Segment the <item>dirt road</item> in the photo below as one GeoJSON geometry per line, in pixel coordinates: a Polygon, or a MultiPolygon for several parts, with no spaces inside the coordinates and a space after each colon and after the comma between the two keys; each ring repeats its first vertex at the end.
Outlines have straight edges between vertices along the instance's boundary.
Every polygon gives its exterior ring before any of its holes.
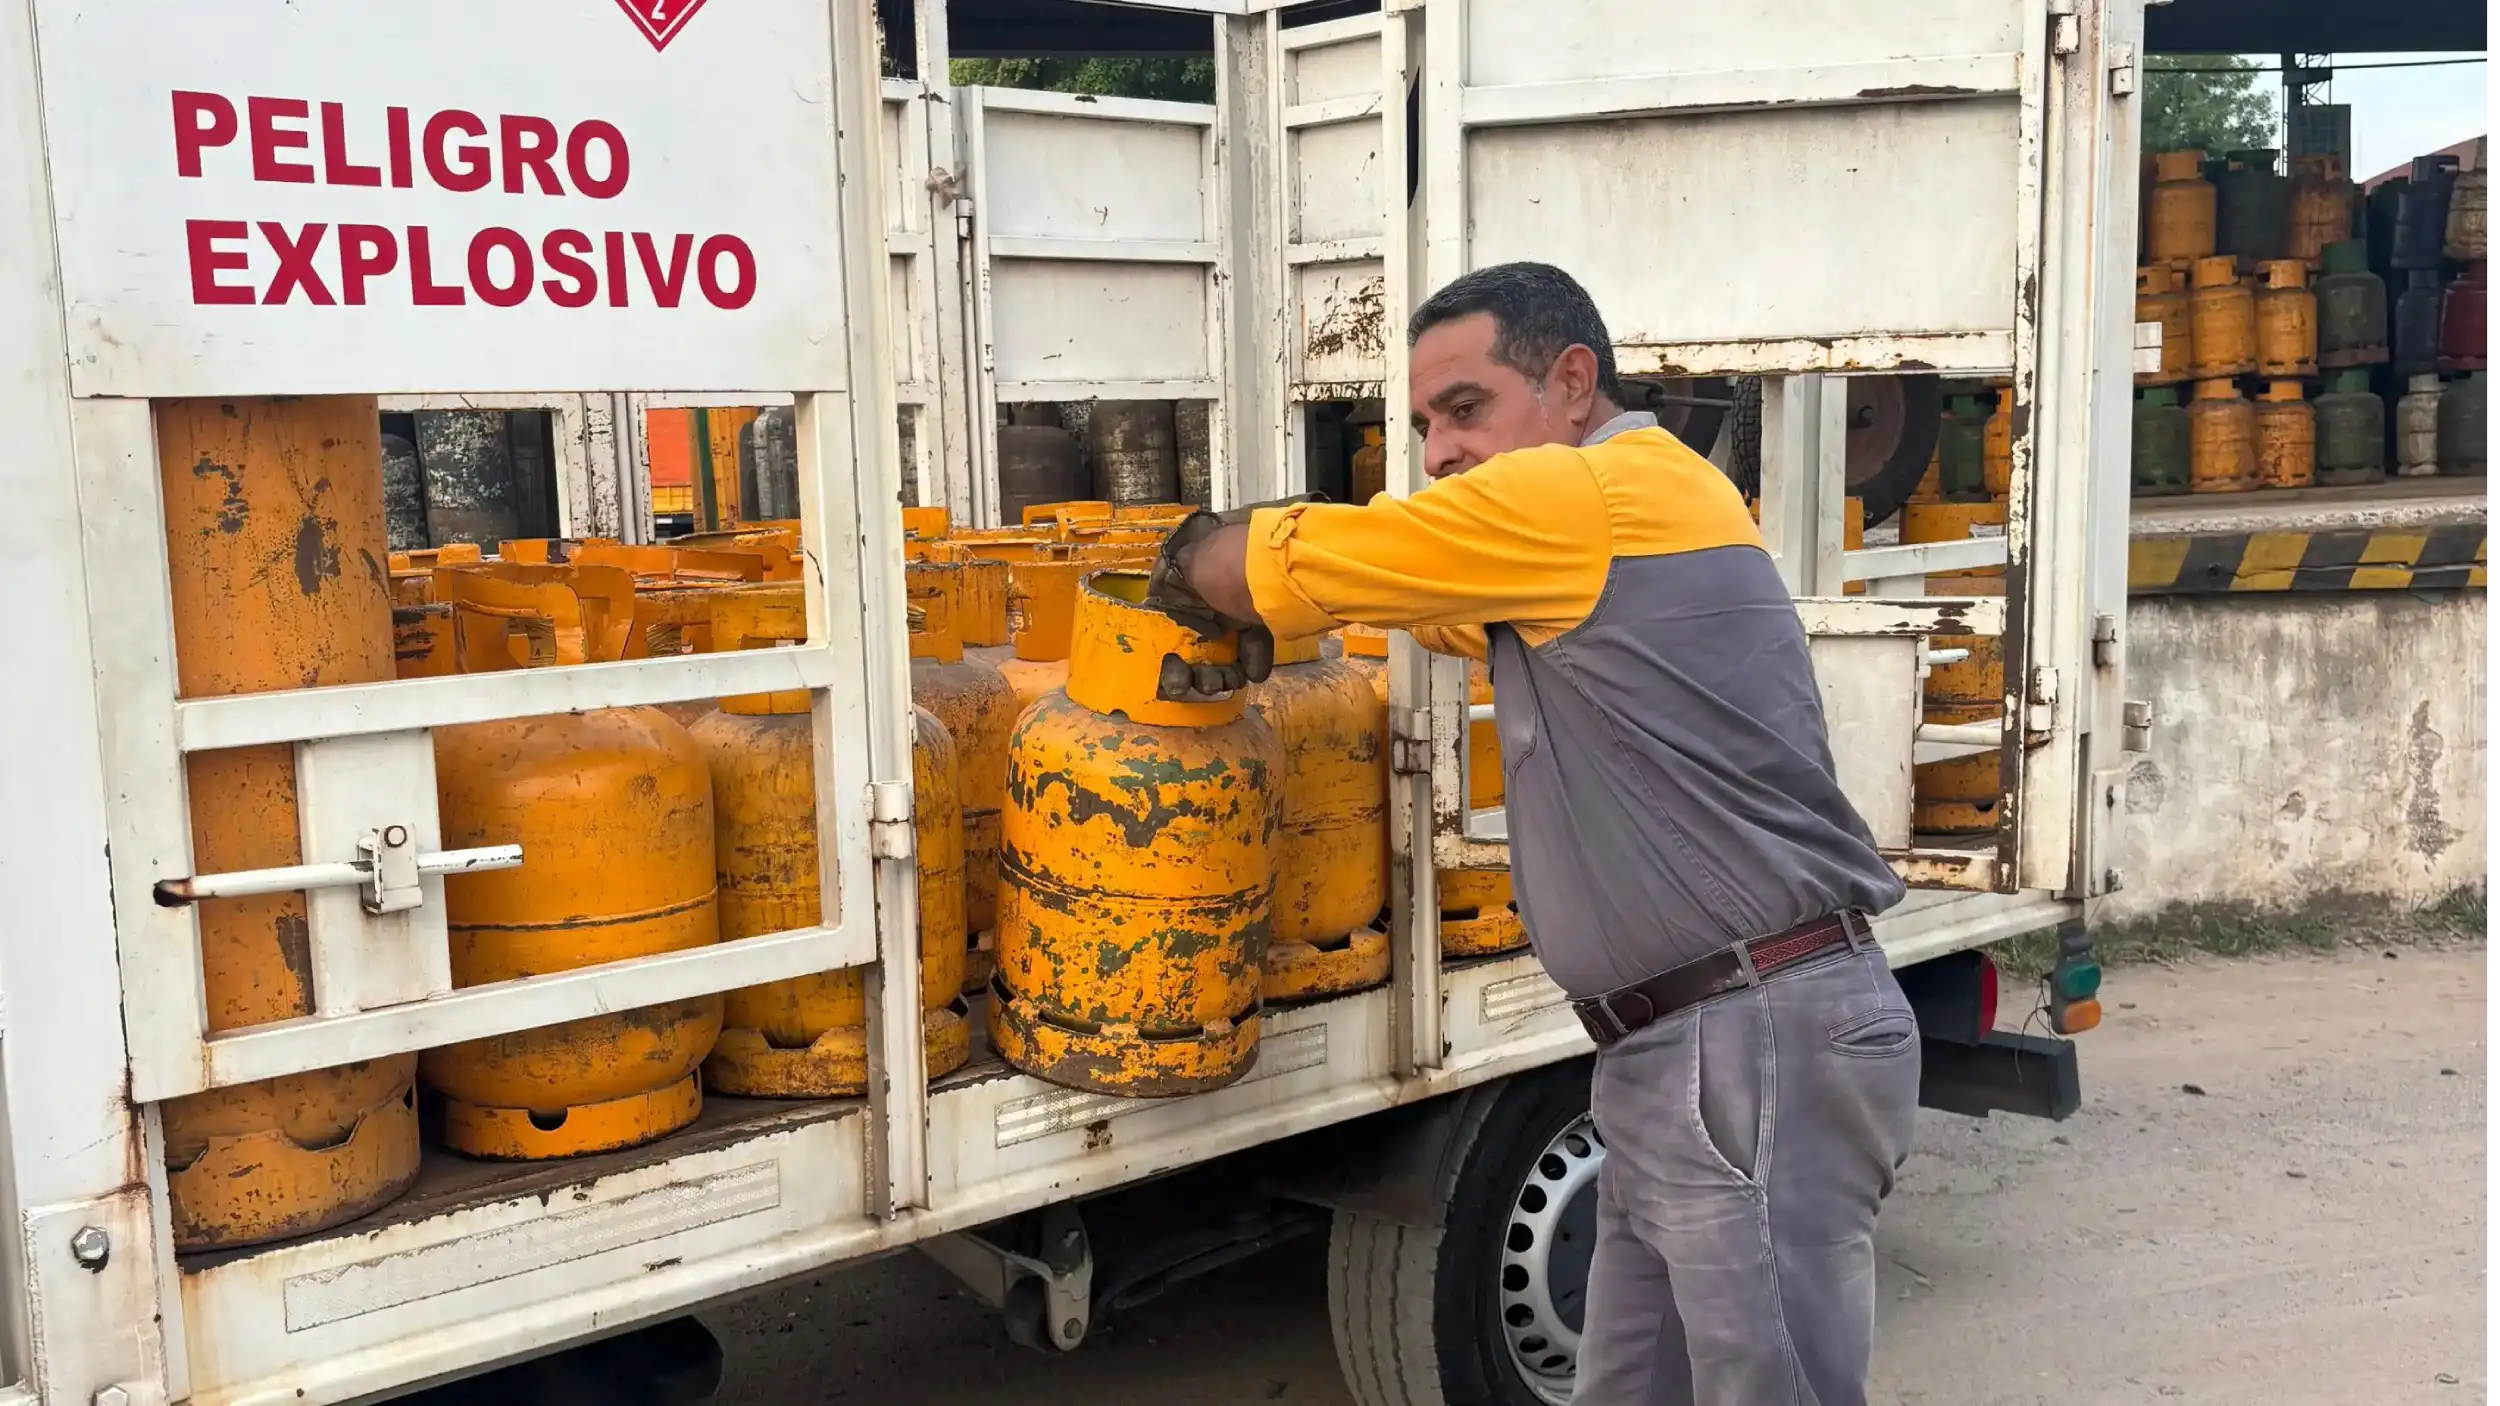
{"type": "MultiPolygon", "coordinates": [[[[1922,1115],[1920,1146],[1884,1214],[1875,1400],[1900,1406],[2195,1402],[2335,1406],[2484,1400],[2485,957],[2481,951],[2402,950],[2393,959],[2371,954],[2117,970],[2107,982],[2108,1022],[2084,1043],[2085,1110],[2065,1124],[1922,1115]]],[[[793,1285],[714,1315],[731,1358],[723,1406],[985,1402],[985,1406],[1344,1406],[1326,1320],[1319,1246],[1294,1245],[1141,1309],[1072,1357],[1046,1358],[1005,1343],[992,1317],[916,1254],[793,1285]]]]}

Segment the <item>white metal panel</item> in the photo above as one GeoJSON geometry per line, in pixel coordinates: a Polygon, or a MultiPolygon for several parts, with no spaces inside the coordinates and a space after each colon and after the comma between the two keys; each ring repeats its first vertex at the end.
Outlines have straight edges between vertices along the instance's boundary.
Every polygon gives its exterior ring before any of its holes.
{"type": "Polygon", "coordinates": [[[1809,640],[1809,651],[1828,728],[1831,752],[1842,791],[1868,826],[1878,847],[1905,850],[1911,843],[1912,755],[1920,708],[1919,638],[1824,636],[1809,640]]]}
{"type": "MultiPolygon", "coordinates": [[[[1277,57],[1280,74],[1276,119],[1282,167],[1286,317],[1283,376],[1286,401],[1356,400],[1381,396],[1384,382],[1386,245],[1390,207],[1403,201],[1404,162],[1390,160],[1387,127],[1403,128],[1402,86],[1387,75],[1382,21],[1371,15],[1282,31],[1277,57]]],[[[1287,461],[1298,474],[1301,454],[1288,434],[1287,461]]]]}
{"type": "Polygon", "coordinates": [[[1384,264],[1376,258],[1300,264],[1289,272],[1296,323],[1288,348],[1298,364],[1292,390],[1296,399],[1351,400],[1379,394],[1389,339],[1384,310],[1385,281],[1384,264]]]}
{"type": "Polygon", "coordinates": [[[2016,9],[1998,0],[1898,0],[1884,5],[1834,5],[1815,0],[1756,0],[1741,6],[1680,8],[1670,16],[1633,4],[1539,5],[1495,2],[1470,4],[1466,16],[1467,83],[1482,88],[1682,72],[1770,70],[1835,66],[1910,56],[2009,53],[2021,47],[2016,9]]]}
{"type": "MultiPolygon", "coordinates": [[[[991,100],[984,130],[988,212],[983,225],[992,238],[1030,236],[1109,241],[1204,241],[1211,237],[1206,198],[1205,117],[1195,122],[1120,120],[1038,114],[1000,108],[991,100]]],[[[1174,103],[1192,114],[1205,110],[1174,103]]]]}
{"type": "Polygon", "coordinates": [[[1006,382],[1069,383],[1207,379],[1215,374],[1207,331],[1213,312],[1205,266],[1155,263],[1122,264],[1035,259],[994,265],[990,291],[996,378],[1006,382]]]}
{"type": "Polygon", "coordinates": [[[631,8],[592,0],[560,0],[518,8],[488,0],[382,7],[342,0],[237,0],[207,26],[180,0],[135,0],[107,6],[44,0],[38,34],[74,388],[81,394],[154,395],[679,387],[837,389],[846,359],[822,330],[841,319],[838,190],[821,177],[832,163],[829,8],[804,0],[698,7],[656,41],[631,8]]]}

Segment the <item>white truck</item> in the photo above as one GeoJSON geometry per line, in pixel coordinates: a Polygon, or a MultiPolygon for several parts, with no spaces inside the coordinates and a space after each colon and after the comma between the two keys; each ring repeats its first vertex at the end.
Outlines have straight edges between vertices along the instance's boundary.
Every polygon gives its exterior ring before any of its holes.
{"type": "MultiPolygon", "coordinates": [[[[1158,397],[1212,400],[1216,497],[1250,501],[1299,488],[1303,402],[1407,395],[1399,329],[1419,296],[1471,266],[1529,256],[1572,269],[1605,311],[1627,374],[1764,377],[1762,525],[1808,628],[1844,782],[1914,895],[1875,926],[1921,1007],[1930,1103],[2061,1116],[2079,1095],[2071,1044],[1994,1032],[1990,942],[2056,927],[2055,1011],[2080,1006],[2130,716],[2122,697],[2139,0],[1785,0],[1657,14],[1636,0],[1414,0],[1311,23],[1267,0],[1168,4],[1212,29],[1219,82],[1212,106],[951,87],[943,0],[918,0],[899,79],[882,78],[869,6],[811,1],[236,0],[207,17],[169,0],[32,0],[0,15],[0,419],[0,590],[15,618],[0,690],[0,1241],[0,1404],[278,1406],[383,1398],[637,1330],[797,1273],[918,1246],[982,1288],[1022,1339],[1059,1351],[1156,1285],[1305,1228],[1335,1237],[1332,1304],[1359,1400],[1530,1403],[1567,1399],[1590,1173],[1583,1032],[1531,955],[1443,963],[1432,870],[1506,863],[1504,816],[1466,807],[1464,672],[1399,640],[1392,661],[1395,974],[1386,988],[1267,1012],[1256,1069],[1219,1093],[1143,1102],[1058,1089],[987,1058],[929,1085],[919,1041],[898,492],[992,521],[998,404],[1158,397]],[[556,410],[565,531],[638,537],[637,410],[667,404],[792,405],[809,576],[809,641],[776,650],[178,700],[151,400],[297,394],[556,410]],[[394,825],[434,834],[427,729],[480,720],[778,689],[814,691],[827,900],[819,926],[666,956],[450,990],[438,886],[405,914],[314,904],[310,1014],[212,1032],[193,909],[157,899],[193,867],[183,759],[246,744],[294,746],[310,883],[374,883],[354,840],[394,825]],[[362,1220],[292,1241],[182,1256],[171,1245],[158,1105],[182,1095],[847,965],[871,969],[871,1095],[815,1104],[714,1099],[694,1128],[635,1150],[552,1164],[477,1163],[428,1147],[416,1189],[362,1220]],[[1849,380],[1913,373],[2011,378],[2012,481],[2002,536],[1846,551],[1840,521],[1849,380]],[[1923,725],[1920,689],[1936,634],[2001,635],[2007,692],[2001,723],[1923,725]],[[1983,751],[2003,759],[1997,826],[1954,841],[1912,833],[1913,765],[1983,751]],[[1213,1214],[1119,1246],[1088,1201],[1160,1179],[1206,1175],[1235,1190],[1213,1214]],[[1931,597],[1925,576],[2003,563],[2004,595],[1931,597]],[[480,133],[463,164],[438,161],[435,120],[480,133]]],[[[1420,486],[1413,443],[1389,436],[1389,492],[1420,486]]]]}

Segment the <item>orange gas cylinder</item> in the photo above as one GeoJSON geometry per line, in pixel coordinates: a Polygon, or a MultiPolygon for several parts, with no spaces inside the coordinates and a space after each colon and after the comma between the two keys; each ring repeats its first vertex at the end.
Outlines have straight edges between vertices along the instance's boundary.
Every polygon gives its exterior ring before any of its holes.
{"type": "Polygon", "coordinates": [[[962,561],[961,587],[962,595],[958,626],[965,647],[989,649],[1010,646],[1012,639],[1009,620],[1010,562],[973,556],[962,561]]]}
{"type": "Polygon", "coordinates": [[[944,540],[950,536],[952,529],[950,509],[942,507],[905,507],[900,510],[906,538],[925,540],[944,540]]]}
{"type": "Polygon", "coordinates": [[[2189,379],[2193,353],[2191,303],[2176,269],[2161,264],[2138,267],[2134,319],[2138,323],[2158,323],[2162,330],[2160,368],[2156,371],[2135,373],[2135,383],[2141,386],[2173,384],[2189,379]]]}
{"type": "MultiPolygon", "coordinates": [[[[2003,536],[2007,505],[2002,499],[1988,502],[1946,502],[1904,505],[1899,538],[1904,545],[2003,536]]],[[[1931,573],[1927,578],[1931,594],[1994,594],[2003,592],[2003,567],[1989,566],[1931,573]],[[1957,585],[1940,587],[1934,583],[1954,580],[1957,585]]]]}
{"type": "MultiPolygon", "coordinates": [[[[2001,753],[1986,751],[1955,759],[1917,765],[1914,769],[1913,829],[1921,833],[1949,835],[1979,833],[1994,828],[2002,803],[2001,753]]],[[[1937,724],[1967,725],[1994,721],[2002,717],[2001,702],[1984,705],[1930,705],[1923,710],[1924,721],[1937,724]]]]}
{"type": "Polygon", "coordinates": [[[1083,576],[1100,567],[1084,560],[1022,562],[1011,565],[1008,599],[1009,630],[1015,656],[998,665],[1016,696],[1018,713],[1065,684],[1079,584],[1083,576]]]}
{"type": "Polygon", "coordinates": [[[500,542],[495,553],[495,560],[523,564],[561,564],[570,560],[570,553],[581,545],[582,539],[548,538],[507,539],[500,542]]]}
{"type": "Polygon", "coordinates": [[[1145,575],[1104,571],[1088,578],[1080,593],[1068,688],[1037,702],[1017,726],[1013,743],[989,1029],[993,1047],[1015,1067],[1069,1087],[1127,1097],[1167,1096],[1220,1087],[1246,1074],[1256,1056],[1262,962],[1268,945],[1283,751],[1269,726],[1247,711],[1244,691],[1216,699],[1166,700],[1162,683],[1166,670],[1233,662],[1238,641],[1229,634],[1210,641],[1143,605],[1145,575]]]}
{"type": "MultiPolygon", "coordinates": [[[[1061,542],[1056,529],[1013,527],[997,529],[956,530],[945,541],[981,559],[1013,562],[1049,557],[1061,542]]],[[[906,560],[959,560],[949,553],[915,552],[908,549],[919,544],[907,543],[906,560]]]]}
{"type": "Polygon", "coordinates": [[[450,605],[437,601],[433,586],[434,570],[402,567],[406,554],[393,554],[390,581],[395,676],[399,678],[432,677],[456,672],[456,662],[451,652],[450,605]]]}
{"type": "Polygon", "coordinates": [[[1176,525],[1198,510],[1193,505],[1182,503],[1156,503],[1115,506],[1112,515],[1115,522],[1136,526],[1170,527],[1176,525]]]}
{"type": "Polygon", "coordinates": [[[2012,471],[2012,432],[2010,412],[2013,394],[2009,388],[1987,393],[1985,397],[1990,406],[1983,428],[1982,451],[1983,488],[1992,500],[2002,501],[2010,495],[2012,471]]]}
{"type": "Polygon", "coordinates": [[[2330,155],[2294,157],[2290,197],[2287,253],[2314,269],[2321,266],[2323,251],[2328,245],[2353,238],[2354,186],[2346,177],[2340,157],[2330,155]]]}
{"type": "MultiPolygon", "coordinates": [[[[444,845],[451,848],[520,843],[527,858],[517,869],[447,876],[445,890],[454,985],[464,987],[707,946],[718,939],[712,852],[714,818],[707,762],[687,731],[655,708],[633,707],[441,727],[434,735],[444,845]]],[[[421,1056],[421,1077],[443,1096],[444,1141],[457,1151],[498,1160],[544,1159],[637,1146],[684,1127],[701,1112],[699,1066],[720,1032],[723,999],[714,994],[430,1049],[421,1056]]],[[[585,565],[567,582],[526,584],[483,573],[447,574],[462,666],[468,672],[618,659],[631,630],[630,577],[585,565]]]]}
{"type": "Polygon", "coordinates": [[[2228,255],[2199,259],[2193,269],[2194,291],[2191,298],[2192,341],[2191,374],[2197,380],[2221,379],[2248,374],[2256,369],[2256,309],[2254,289],[2238,277],[2236,260],[2228,255]]]}
{"type": "Polygon", "coordinates": [[[2162,153],[2153,158],[2155,180],[2146,230],[2146,260],[2152,263],[2205,258],[2216,251],[2217,191],[2203,175],[2204,154],[2200,149],[2162,153]]]}
{"type": "Polygon", "coordinates": [[[1262,993],[1269,1000],[1302,999],[1360,990],[1387,980],[1391,964],[1388,936],[1372,925],[1387,899],[1383,876],[1387,860],[1386,801],[1379,768],[1387,750],[1385,705],[1361,670],[1322,657],[1319,635],[1276,641],[1275,668],[1268,679],[1250,689],[1250,704],[1275,734],[1286,760],[1276,798],[1278,843],[1271,929],[1262,993]]]}
{"type": "MultiPolygon", "coordinates": [[[[708,762],[714,800],[714,848],[722,941],[816,926],[822,919],[811,706],[806,690],[726,697],[691,733],[708,762]]],[[[715,1093],[757,1097],[833,1097],[863,1093],[868,1079],[864,969],[853,966],[728,992],[722,1034],[704,1068],[705,1083],[715,1093]]],[[[962,871],[962,825],[954,744],[940,722],[915,708],[914,799],[922,1021],[929,1077],[950,1073],[969,1059],[969,1028],[958,1002],[965,960],[962,871]]],[[[730,588],[712,595],[714,649],[733,650],[801,642],[806,636],[803,589],[793,583],[730,588]]]]}
{"type": "Polygon", "coordinates": [[[2315,296],[2308,287],[2308,267],[2298,259],[2269,260],[2260,265],[2261,288],[2256,295],[2256,357],[2259,373],[2271,377],[2314,376],[2317,369],[2318,340],[2315,296]]]}
{"type": "MultiPolygon", "coordinates": [[[[377,410],[372,396],[278,400],[163,400],[154,407],[180,696],[195,698],[391,679],[394,647],[377,410]]],[[[309,1233],[364,1215],[397,1197],[417,1175],[419,1158],[413,1056],[398,1055],[175,1098],[161,1105],[172,1235],[182,1251],[234,1247],[309,1233]]],[[[221,1032],[308,1016],[314,1009],[305,896],[294,892],[200,902],[196,905],[208,1030],[221,1032]]],[[[294,748],[284,744],[191,754],[185,759],[194,872],[208,873],[300,863],[294,748]]]]}
{"type": "Polygon", "coordinates": [[[2255,489],[2258,479],[2254,408],[2229,380],[2198,381],[2190,411],[2190,487],[2192,493],[2230,493],[2255,489]]]}
{"type": "Polygon", "coordinates": [[[2256,403],[2254,416],[2258,483],[2264,488],[2295,488],[2312,486],[2315,469],[2315,418],[2299,380],[2283,379],[2270,382],[2256,403]]]}
{"type": "Polygon", "coordinates": [[[1027,527],[1062,527],[1085,521],[1111,521],[1114,517],[1114,504],[1103,500],[1075,500],[1026,505],[1021,512],[1021,523],[1027,527]]]}
{"type": "MultiPolygon", "coordinates": [[[[1435,869],[1440,942],[1444,957],[1456,958],[1489,955],[1515,950],[1528,942],[1513,901],[1508,869],[1482,870],[1435,869]]],[[[1503,804],[1504,782],[1497,724],[1488,721],[1469,724],[1468,772],[1469,808],[1482,810],[1503,804]]],[[[1358,626],[1348,626],[1342,632],[1347,663],[1365,672],[1385,707],[1387,697],[1387,633],[1358,626]]],[[[1481,662],[1469,661],[1470,704],[1494,702],[1489,668],[1481,662]]],[[[1388,779],[1385,758],[1380,771],[1384,789],[1388,779]]]]}
{"type": "Polygon", "coordinates": [[[995,665],[965,656],[960,624],[964,568],[960,563],[906,563],[906,601],[923,612],[923,626],[909,636],[913,698],[939,720],[956,743],[965,838],[966,936],[975,939],[995,927],[998,881],[999,826],[1006,793],[1008,740],[1019,715],[1015,693],[995,665]]]}

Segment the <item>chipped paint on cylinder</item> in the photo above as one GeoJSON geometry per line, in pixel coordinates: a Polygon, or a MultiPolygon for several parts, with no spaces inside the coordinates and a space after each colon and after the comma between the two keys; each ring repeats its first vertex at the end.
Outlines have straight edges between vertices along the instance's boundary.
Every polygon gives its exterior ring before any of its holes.
{"type": "Polygon", "coordinates": [[[2228,255],[2199,259],[2192,270],[2193,290],[2191,297],[2192,341],[2190,373],[2198,381],[2247,375],[2257,368],[2257,330],[2256,297],[2253,287],[2238,276],[2238,261],[2228,255]]]}
{"type": "MultiPolygon", "coordinates": [[[[1917,765],[1914,769],[1913,830],[1925,834],[1957,835],[1987,832],[1996,826],[2002,802],[2001,757],[1995,750],[1948,760],[1917,765]]],[[[1970,725],[1997,721],[2003,717],[2001,702],[1982,705],[1927,705],[1922,715],[1925,722],[1946,725],[1970,725]]]]}
{"type": "Polygon", "coordinates": [[[2314,375],[2317,369],[2318,339],[2316,295],[2308,287],[2308,267],[2298,259],[2278,259],[2260,264],[2261,289],[2256,294],[2256,358],[2260,374],[2271,377],[2294,377],[2314,375]]]}
{"type": "MultiPolygon", "coordinates": [[[[2003,536],[2007,507],[2004,501],[1977,502],[1943,502],[1905,505],[1901,516],[1900,540],[1905,545],[2003,536]]],[[[2005,570],[2001,565],[1927,573],[1929,582],[1952,578],[1967,578],[1994,582],[2001,581],[2005,570]]]]}
{"type": "MultiPolygon", "coordinates": [[[[822,921],[811,696],[805,689],[729,697],[691,730],[708,763],[714,800],[714,854],[723,942],[810,927],[822,921]]],[[[833,1097],[861,1094],[868,1087],[865,969],[853,966],[732,991],[726,995],[722,1034],[704,1066],[705,1086],[715,1093],[753,1097],[833,1097]]],[[[954,744],[935,716],[915,707],[913,770],[923,1030],[930,1078],[954,1071],[969,1059],[969,1028],[957,1003],[965,963],[962,862],[963,834],[954,744]]],[[[793,584],[723,590],[713,597],[713,647],[731,650],[804,642],[804,592],[793,584]]]]}
{"type": "MultiPolygon", "coordinates": [[[[1479,870],[1435,869],[1440,947],[1445,958],[1456,959],[1515,951],[1528,941],[1514,903],[1507,868],[1479,870]]],[[[1469,805],[1473,810],[1501,805],[1504,793],[1498,725],[1480,721],[1469,726],[1469,805]]],[[[1350,624],[1341,631],[1347,666],[1366,676],[1384,709],[1388,698],[1387,632],[1350,624]]],[[[1470,661],[1470,704],[1494,702],[1489,668],[1470,661]]],[[[1378,767],[1384,797],[1389,774],[1385,753],[1378,767]]],[[[1383,893],[1387,892],[1387,870],[1390,852],[1383,842],[1383,893]]],[[[1383,807],[1384,838],[1388,811],[1383,807]]]]}
{"type": "Polygon", "coordinates": [[[1278,846],[1270,941],[1263,994],[1269,1000],[1301,999],[1364,989],[1388,979],[1390,956],[1387,934],[1371,926],[1386,901],[1387,807],[1380,769],[1386,749],[1386,708],[1360,669],[1321,658],[1319,635],[1277,641],[1274,671],[1250,691],[1250,704],[1275,732],[1286,762],[1277,792],[1278,846]]]}
{"type": "Polygon", "coordinates": [[[2190,488],[2192,493],[2233,493],[2253,490],[2258,484],[2255,408],[2239,394],[2235,383],[2225,379],[2198,382],[2190,410],[2190,488]]]}
{"type": "Polygon", "coordinates": [[[2255,406],[2255,437],[2259,486],[2266,488],[2303,488],[2314,484],[2316,451],[2314,410],[2306,401],[2301,383],[2290,378],[2272,381],[2261,394],[2255,406]]]}
{"type": "Polygon", "coordinates": [[[1230,661],[1236,642],[1229,636],[1209,642],[1142,605],[1143,575],[1098,572],[1080,588],[1068,688],[1036,701],[1016,729],[1011,750],[990,1032],[998,1053],[1020,1069],[1068,1086],[1123,1096],[1166,1096],[1220,1086],[1241,1076],[1255,1058],[1261,974],[1269,936],[1283,748],[1240,693],[1179,703],[1155,697],[1165,656],[1201,663],[1230,661]]]}
{"type": "MultiPolygon", "coordinates": [[[[435,730],[436,769],[445,848],[519,843],[529,858],[521,868],[447,876],[445,894],[454,985],[466,987],[705,946],[718,940],[711,784],[704,756],[686,730],[655,708],[634,707],[483,722],[435,730]]],[[[421,1055],[420,1076],[444,1097],[445,1144],[472,1156],[522,1161],[638,1146],[684,1126],[701,1111],[697,1069],[719,1035],[723,1000],[714,994],[429,1049],[421,1055]]],[[[613,567],[505,567],[506,572],[559,574],[559,579],[525,582],[486,572],[445,573],[464,671],[614,660],[622,656],[634,619],[630,579],[613,567]]]]}
{"type": "Polygon", "coordinates": [[[1000,815],[1006,794],[1008,743],[1019,711],[1015,694],[995,664],[965,656],[961,631],[964,567],[961,562],[912,562],[905,567],[907,604],[923,611],[923,624],[909,636],[913,702],[932,713],[955,741],[961,780],[960,797],[965,835],[966,937],[977,937],[996,923],[1000,815]]]}
{"type": "Polygon", "coordinates": [[[2191,150],[2157,154],[2153,159],[2155,177],[2146,229],[2146,256],[2159,263],[2212,256],[2216,248],[2218,203],[2216,187],[2203,176],[2203,151],[2191,150]]]}
{"type": "MultiPolygon", "coordinates": [[[[388,680],[394,676],[394,614],[385,531],[378,412],[371,396],[301,399],[160,401],[155,407],[179,696],[193,698],[388,680]]],[[[402,1055],[204,1092],[162,1104],[173,1240],[183,1250],[240,1246],[317,1231],[370,1212],[400,1195],[415,1177],[419,1159],[411,1057],[402,1055]]],[[[301,892],[202,902],[196,906],[208,1030],[219,1032],[306,1016],[313,1011],[310,929],[301,892]]],[[[293,748],[282,745],[192,754],[185,762],[196,873],[289,865],[301,862],[293,748]]]]}

